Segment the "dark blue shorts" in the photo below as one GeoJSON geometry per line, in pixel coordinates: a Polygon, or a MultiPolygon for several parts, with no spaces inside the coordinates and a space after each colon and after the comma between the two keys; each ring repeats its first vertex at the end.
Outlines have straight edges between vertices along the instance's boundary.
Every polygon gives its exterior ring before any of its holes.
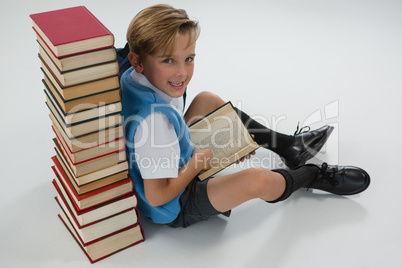
{"type": "Polygon", "coordinates": [[[207,193],[207,184],[209,180],[200,181],[195,177],[186,188],[180,198],[181,210],[178,215],[176,219],[167,225],[174,228],[179,227],[186,227],[192,224],[202,221],[207,220],[209,217],[221,214],[230,217],[230,211],[225,212],[223,213],[216,210],[211,204],[208,198],[207,193]]]}

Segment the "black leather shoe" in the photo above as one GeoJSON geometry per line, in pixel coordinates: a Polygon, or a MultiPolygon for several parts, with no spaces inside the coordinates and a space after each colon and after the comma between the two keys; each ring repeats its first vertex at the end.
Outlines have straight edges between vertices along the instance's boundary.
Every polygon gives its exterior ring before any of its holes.
{"type": "Polygon", "coordinates": [[[301,132],[303,128],[300,131],[296,129],[295,136],[294,144],[284,151],[280,156],[285,165],[292,169],[305,164],[307,160],[311,159],[315,155],[318,153],[328,139],[334,128],[335,127],[326,125],[318,129],[311,131],[301,132]]]}
{"type": "MultiPolygon", "coordinates": [[[[322,190],[331,193],[339,195],[350,195],[357,194],[367,189],[370,183],[370,178],[368,173],[362,169],[357,167],[351,166],[330,166],[326,163],[323,163],[321,168],[317,166],[320,170],[320,171],[317,177],[307,188],[322,190]]],[[[309,164],[309,166],[315,166],[317,165],[309,164]]]]}

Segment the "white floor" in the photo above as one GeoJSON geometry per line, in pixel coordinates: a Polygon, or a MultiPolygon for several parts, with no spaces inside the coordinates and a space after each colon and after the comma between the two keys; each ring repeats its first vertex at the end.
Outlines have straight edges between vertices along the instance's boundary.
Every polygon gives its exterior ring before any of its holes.
{"type": "MultiPolygon", "coordinates": [[[[402,88],[402,2],[397,0],[316,1],[312,0],[232,1],[205,1],[163,1],[185,9],[200,21],[202,33],[197,44],[196,72],[189,90],[190,99],[201,90],[213,91],[279,131],[292,134],[298,122],[316,127],[332,123],[336,128],[325,150],[313,161],[355,165],[365,168],[371,175],[372,183],[367,191],[356,196],[345,197],[302,191],[295,193],[288,201],[274,205],[255,200],[234,209],[230,218],[218,217],[185,229],[173,229],[148,223],[145,219],[141,220],[146,236],[145,242],[99,262],[96,267],[289,267],[402,267],[402,179],[399,173],[401,162],[401,98],[399,92],[402,88]]],[[[121,1],[51,1],[11,1],[3,4],[0,12],[1,54],[0,72],[2,84],[1,90],[0,147],[2,185],[0,192],[0,267],[90,267],[90,263],[57,217],[58,210],[54,197],[50,156],[54,155],[52,138],[39,67],[38,48],[28,14],[78,5],[86,5],[115,35],[117,48],[123,46],[127,24],[140,9],[157,2],[141,0],[121,1]]],[[[253,165],[274,167],[282,165],[276,156],[261,149],[253,161],[224,172],[230,172],[253,165]]]]}

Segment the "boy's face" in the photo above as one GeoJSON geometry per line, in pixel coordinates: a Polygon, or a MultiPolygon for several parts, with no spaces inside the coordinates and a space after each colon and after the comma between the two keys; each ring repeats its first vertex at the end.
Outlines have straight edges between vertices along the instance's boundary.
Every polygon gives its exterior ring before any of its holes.
{"type": "Polygon", "coordinates": [[[187,33],[186,35],[179,35],[178,44],[176,49],[172,55],[164,55],[162,50],[158,51],[155,55],[146,55],[142,65],[143,69],[142,73],[146,76],[150,83],[166,94],[174,98],[181,97],[183,94],[193,75],[194,68],[195,48],[195,44],[188,46],[190,37],[187,33]]]}

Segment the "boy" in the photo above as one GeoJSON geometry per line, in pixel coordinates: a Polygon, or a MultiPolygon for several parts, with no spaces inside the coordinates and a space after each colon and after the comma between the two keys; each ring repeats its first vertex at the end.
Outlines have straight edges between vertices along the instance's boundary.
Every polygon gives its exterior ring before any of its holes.
{"type": "Polygon", "coordinates": [[[333,129],[328,126],[311,132],[295,133],[294,137],[272,131],[259,124],[242,111],[237,110],[242,120],[260,145],[279,154],[290,169],[269,170],[264,168],[251,168],[229,175],[207,179],[201,182],[196,179],[197,174],[211,166],[212,153],[209,149],[193,148],[190,142],[189,124],[219,107],[225,103],[220,97],[208,92],[203,92],[195,97],[184,115],[185,91],[193,75],[195,52],[195,44],[199,34],[198,22],[189,19],[185,11],[166,5],[157,5],[145,9],[136,15],[130,24],[127,33],[127,40],[130,48],[129,59],[132,66],[121,77],[123,112],[126,144],[130,167],[129,171],[134,183],[140,210],[150,221],[175,227],[185,227],[214,215],[220,214],[229,215],[231,209],[251,199],[259,198],[268,202],[273,203],[287,199],[292,193],[302,187],[317,189],[340,195],[347,195],[360,193],[368,187],[370,182],[369,175],[362,169],[355,167],[330,166],[325,163],[320,166],[305,163],[322,147],[333,129]],[[270,144],[274,137],[278,144],[270,144]]]}

